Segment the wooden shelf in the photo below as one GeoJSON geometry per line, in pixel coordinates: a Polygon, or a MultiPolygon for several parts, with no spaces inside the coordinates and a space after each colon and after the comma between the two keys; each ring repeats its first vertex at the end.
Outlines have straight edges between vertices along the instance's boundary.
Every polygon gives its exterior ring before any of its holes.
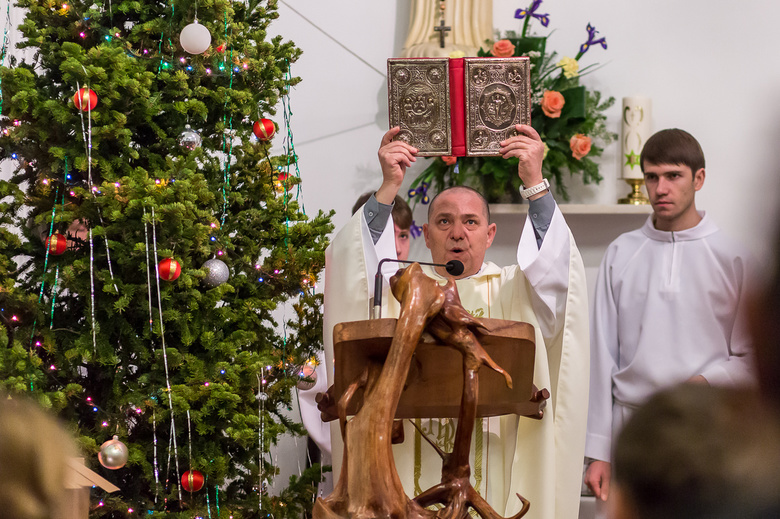
{"type": "MultiPolygon", "coordinates": [[[[559,204],[559,207],[564,215],[648,215],[652,212],[652,208],[649,204],[645,205],[615,204],[608,205],[590,204],[559,204]]],[[[490,204],[490,212],[495,215],[506,214],[526,214],[528,210],[529,205],[526,203],[522,204],[490,204]]]]}

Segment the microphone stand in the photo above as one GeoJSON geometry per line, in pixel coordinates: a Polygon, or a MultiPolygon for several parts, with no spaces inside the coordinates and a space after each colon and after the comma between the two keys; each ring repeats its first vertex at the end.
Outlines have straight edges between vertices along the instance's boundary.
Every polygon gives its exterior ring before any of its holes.
{"type": "Polygon", "coordinates": [[[383,263],[388,262],[393,262],[409,264],[417,263],[423,265],[444,267],[450,275],[457,276],[463,273],[464,269],[463,263],[458,260],[451,260],[444,264],[416,261],[401,260],[390,258],[384,258],[378,262],[377,271],[375,275],[374,300],[373,309],[371,319],[377,319],[381,318],[382,290],[382,277],[381,268],[383,263]]]}

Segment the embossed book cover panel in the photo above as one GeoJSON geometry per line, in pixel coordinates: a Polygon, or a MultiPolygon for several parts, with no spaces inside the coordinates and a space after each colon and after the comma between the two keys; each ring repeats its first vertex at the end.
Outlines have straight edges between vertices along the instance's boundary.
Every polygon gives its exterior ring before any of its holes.
{"type": "Polygon", "coordinates": [[[510,58],[465,58],[464,76],[465,84],[466,118],[466,156],[498,156],[501,141],[517,134],[515,124],[531,124],[530,87],[530,62],[528,57],[514,57],[510,58]]]}
{"type": "Polygon", "coordinates": [[[443,156],[452,154],[450,111],[449,58],[398,59],[390,58],[388,62],[388,106],[390,127],[400,126],[401,130],[395,140],[402,140],[417,148],[419,156],[443,156]]]}

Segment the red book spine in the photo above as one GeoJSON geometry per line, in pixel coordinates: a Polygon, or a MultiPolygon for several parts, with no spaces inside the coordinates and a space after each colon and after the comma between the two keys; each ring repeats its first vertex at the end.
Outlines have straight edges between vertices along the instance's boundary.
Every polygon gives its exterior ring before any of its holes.
{"type": "Polygon", "coordinates": [[[465,101],[464,58],[450,58],[449,63],[450,87],[451,129],[452,155],[458,157],[466,156],[465,115],[465,101]]]}

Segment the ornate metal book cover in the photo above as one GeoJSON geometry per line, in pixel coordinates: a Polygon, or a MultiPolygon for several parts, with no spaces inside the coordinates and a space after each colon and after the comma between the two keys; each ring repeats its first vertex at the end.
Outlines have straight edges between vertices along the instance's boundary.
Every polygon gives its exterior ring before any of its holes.
{"type": "Polygon", "coordinates": [[[420,156],[497,156],[500,141],[516,134],[514,126],[518,124],[530,124],[530,63],[527,57],[506,58],[466,58],[456,59],[444,58],[388,59],[388,98],[390,127],[401,126],[401,131],[396,138],[404,141],[418,148],[420,156]]]}
{"type": "Polygon", "coordinates": [[[525,57],[515,58],[465,58],[466,142],[466,153],[470,156],[498,156],[499,142],[517,134],[515,124],[531,124],[530,83],[530,60],[525,57]]]}
{"type": "Polygon", "coordinates": [[[419,149],[418,156],[441,156],[452,155],[450,112],[449,69],[449,58],[433,58],[429,59],[388,59],[388,83],[389,119],[390,127],[400,126],[401,130],[395,139],[404,141],[419,149]]]}

